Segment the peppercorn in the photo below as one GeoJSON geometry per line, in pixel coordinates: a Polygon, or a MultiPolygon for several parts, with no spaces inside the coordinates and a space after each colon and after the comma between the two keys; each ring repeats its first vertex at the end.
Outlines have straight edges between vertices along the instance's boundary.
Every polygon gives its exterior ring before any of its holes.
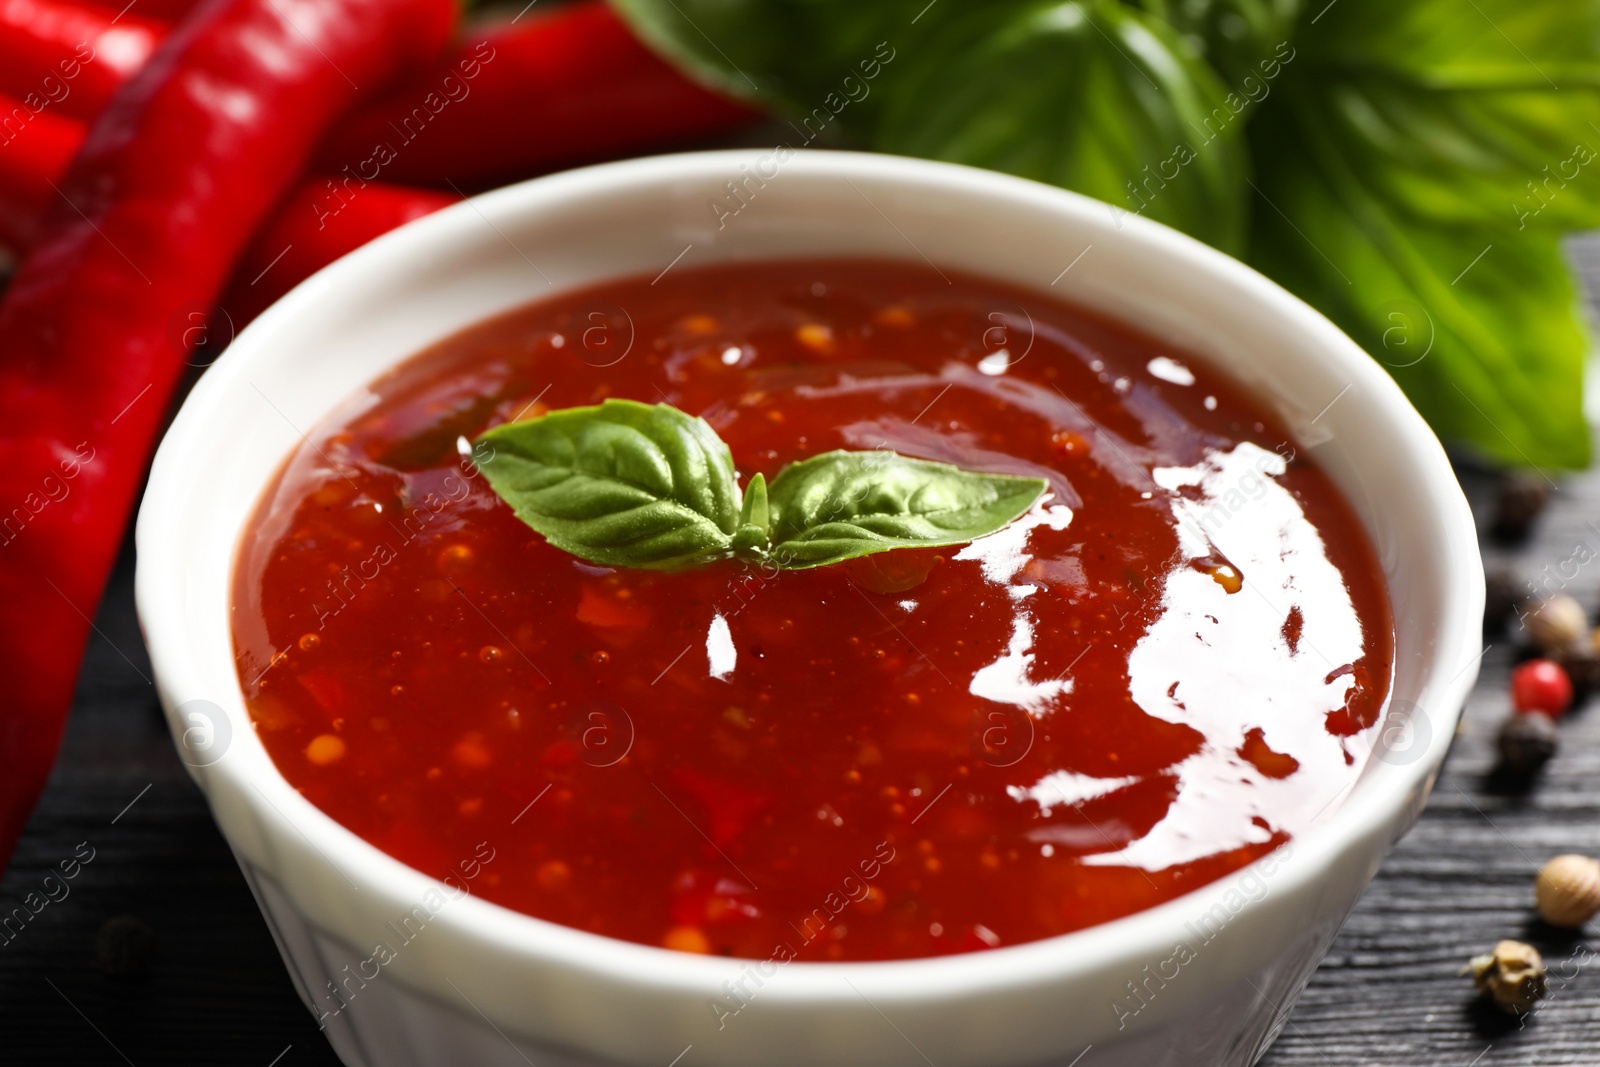
{"type": "Polygon", "coordinates": [[[1586,695],[1600,690],[1600,649],[1596,646],[1593,633],[1590,638],[1579,641],[1575,646],[1551,655],[1568,675],[1576,694],[1586,695]]]}
{"type": "Polygon", "coordinates": [[[1487,636],[1503,632],[1515,611],[1525,586],[1510,568],[1501,567],[1485,570],[1485,592],[1484,631],[1487,636]]]}
{"type": "Polygon", "coordinates": [[[1510,471],[1502,475],[1498,490],[1495,515],[1491,529],[1493,537],[1504,542],[1519,542],[1526,539],[1534,521],[1544,509],[1549,499],[1552,487],[1548,479],[1536,472],[1510,471]]]}
{"type": "Polygon", "coordinates": [[[1554,718],[1562,717],[1573,701],[1573,685],[1565,670],[1551,659],[1534,659],[1518,665],[1512,672],[1510,689],[1515,710],[1521,713],[1542,712],[1554,718]]]}
{"type": "Polygon", "coordinates": [[[1534,604],[1524,605],[1522,622],[1529,639],[1534,645],[1548,654],[1556,655],[1576,646],[1589,632],[1588,618],[1582,606],[1570,595],[1556,594],[1534,604]]]}
{"type": "Polygon", "coordinates": [[[1497,744],[1502,762],[1509,769],[1524,774],[1531,774],[1539,770],[1556,752],[1559,746],[1559,730],[1551,717],[1541,712],[1510,714],[1503,723],[1498,734],[1497,744]]]}
{"type": "Polygon", "coordinates": [[[1492,953],[1476,956],[1461,973],[1470,974],[1477,989],[1491,998],[1500,1009],[1511,1014],[1522,1014],[1532,1010],[1535,1004],[1546,995],[1546,969],[1541,956],[1531,945],[1503,939],[1495,947],[1492,953]]]}
{"type": "Polygon", "coordinates": [[[149,926],[133,916],[124,914],[112,917],[101,926],[96,937],[95,951],[97,968],[111,977],[135,977],[144,970],[155,948],[155,935],[149,926]]]}
{"type": "Polygon", "coordinates": [[[1558,856],[1546,863],[1539,873],[1535,888],[1536,909],[1541,918],[1550,925],[1574,929],[1580,928],[1600,912],[1600,861],[1582,855],[1569,854],[1558,856]]]}

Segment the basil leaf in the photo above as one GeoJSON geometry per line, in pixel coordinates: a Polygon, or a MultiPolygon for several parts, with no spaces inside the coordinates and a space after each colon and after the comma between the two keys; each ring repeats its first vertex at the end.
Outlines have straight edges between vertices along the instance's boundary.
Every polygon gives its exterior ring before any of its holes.
{"type": "Polygon", "coordinates": [[[492,455],[478,464],[496,493],[512,506],[517,517],[564,551],[602,565],[665,569],[689,566],[728,555],[739,516],[739,499],[730,451],[706,422],[669,406],[611,399],[596,407],[571,408],[489,430],[478,439],[492,448],[492,455]]]}
{"type": "Polygon", "coordinates": [[[1380,360],[1439,434],[1511,465],[1577,467],[1588,464],[1588,438],[1581,407],[1582,369],[1589,344],[1557,234],[1511,227],[1463,227],[1412,214],[1388,196],[1380,159],[1349,153],[1350,142],[1331,133],[1326,103],[1309,92],[1289,95],[1251,131],[1252,137],[1272,146],[1271,165],[1261,176],[1251,262],[1323,311],[1380,360]]]}
{"type": "Polygon", "coordinates": [[[1440,87],[1520,88],[1537,87],[1553,91],[1582,86],[1594,87],[1600,68],[1600,3],[1595,0],[1475,0],[1465,5],[1452,0],[1339,0],[1334,4],[1311,2],[1306,11],[1315,17],[1298,38],[1318,62],[1403,74],[1440,87]]]}
{"type": "Polygon", "coordinates": [[[783,569],[800,569],[835,563],[855,557],[906,547],[937,547],[964,543],[1001,529],[1027,511],[1047,489],[1042,479],[971,472],[946,464],[909,458],[890,451],[849,452],[833,451],[798,462],[782,470],[770,487],[772,556],[783,569]]]}
{"type": "Polygon", "coordinates": [[[792,120],[791,147],[834,141],[1002,170],[1084,192],[1129,213],[1143,213],[1235,251],[1242,246],[1247,191],[1240,112],[1227,106],[1228,91],[1187,42],[1158,19],[1109,0],[880,0],[614,0],[642,37],[695,76],[723,90],[758,99],[792,120]]]}
{"type": "Polygon", "coordinates": [[[926,0],[741,0],[611,0],[639,37],[697,80],[727,94],[759,102],[797,121],[820,112],[791,145],[798,148],[811,133],[832,141],[851,128],[858,139],[864,132],[863,113],[875,106],[871,84],[917,31],[913,20],[926,0]]]}
{"type": "Polygon", "coordinates": [[[1600,23],[1600,0],[1563,0],[1558,9],[1525,0],[1474,0],[1475,10],[1435,0],[1396,4],[1389,0],[1341,0],[1303,38],[1305,68],[1316,78],[1304,93],[1317,107],[1300,120],[1319,123],[1346,157],[1357,160],[1373,190],[1413,214],[1446,222],[1565,230],[1600,226],[1600,23]]]}
{"type": "Polygon", "coordinates": [[[785,467],[769,489],[762,473],[753,474],[740,501],[730,452],[707,423],[668,406],[609,399],[600,406],[567,409],[489,430],[478,439],[477,462],[495,492],[554,546],[586,560],[606,565],[661,569],[689,567],[736,554],[750,558],[772,557],[780,569],[808,568],[902,547],[957,545],[998,530],[1028,510],[1047,487],[1042,479],[968,472],[946,464],[907,458],[892,452],[832,452],[785,467]]]}
{"type": "Polygon", "coordinates": [[[1232,90],[1247,95],[1253,94],[1252,78],[1257,82],[1275,79],[1274,62],[1284,59],[1282,47],[1293,38],[1297,18],[1304,5],[1298,0],[1137,0],[1138,6],[1165,20],[1189,42],[1223,77],[1232,90]]]}
{"type": "Polygon", "coordinates": [[[1096,197],[1126,212],[1158,219],[1225,249],[1242,249],[1248,190],[1243,128],[1218,77],[1173,30],[1159,19],[1106,0],[1067,0],[1060,2],[952,8],[917,53],[915,65],[885,87],[886,99],[874,146],[886,151],[987,167],[1051,183],[1096,197]]]}

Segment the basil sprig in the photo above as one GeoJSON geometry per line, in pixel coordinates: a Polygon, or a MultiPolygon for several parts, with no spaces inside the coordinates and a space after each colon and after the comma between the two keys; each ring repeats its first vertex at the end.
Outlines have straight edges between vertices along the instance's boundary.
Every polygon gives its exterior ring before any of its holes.
{"type": "Polygon", "coordinates": [[[892,549],[957,545],[1000,530],[1031,508],[1047,488],[1042,479],[976,472],[884,451],[832,451],[787,466],[769,484],[757,472],[740,495],[730,449],[704,420],[667,405],[612,399],[597,406],[571,408],[494,428],[481,435],[478,464],[494,491],[512,507],[517,517],[563,551],[599,565],[678,570],[732,557],[769,560],[780,569],[812,568],[892,549]]]}

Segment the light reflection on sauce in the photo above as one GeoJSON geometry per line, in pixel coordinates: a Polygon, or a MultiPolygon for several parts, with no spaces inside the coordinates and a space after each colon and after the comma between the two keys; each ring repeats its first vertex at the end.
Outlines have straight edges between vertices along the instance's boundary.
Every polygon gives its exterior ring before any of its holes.
{"type": "MultiPolygon", "coordinates": [[[[1345,707],[1354,681],[1348,669],[1366,653],[1364,635],[1342,575],[1327,558],[1322,539],[1292,494],[1275,481],[1287,471],[1286,457],[1245,441],[1229,451],[1211,451],[1197,466],[1157,468],[1151,473],[1174,517],[1182,558],[1201,567],[1172,566],[1166,577],[1160,613],[1129,656],[1130,694],[1143,713],[1198,729],[1205,741],[1198,751],[1164,769],[1177,777],[1176,797],[1162,818],[1139,838],[1106,852],[1109,841],[1091,833],[1033,832],[1029,839],[1064,845],[1083,854],[1081,862],[1156,870],[1235,848],[1270,843],[1279,833],[1299,834],[1347,788],[1342,771],[1355,757],[1350,740],[1327,732],[1325,715],[1345,707]],[[1300,773],[1335,783],[1319,791],[1289,779],[1300,773]],[[1259,764],[1275,756],[1296,766],[1288,774],[1259,764]],[[1292,644],[1283,631],[1291,611],[1300,622],[1292,644]],[[1241,576],[1242,585],[1215,579],[1218,568],[1241,576]]],[[[1031,679],[1036,622],[1025,604],[1040,588],[1014,581],[1036,557],[1031,543],[1035,529],[1066,530],[1072,514],[1060,506],[1039,508],[1007,530],[972,543],[955,557],[981,561],[985,580],[1005,588],[1016,603],[1006,652],[973,674],[972,695],[1021,708],[1037,718],[1070,713],[1071,671],[1054,679],[1031,679]]],[[[1143,780],[1129,777],[1100,778],[1057,769],[1028,787],[1010,786],[1006,793],[1048,815],[1060,804],[1075,808],[1143,780]]]]}

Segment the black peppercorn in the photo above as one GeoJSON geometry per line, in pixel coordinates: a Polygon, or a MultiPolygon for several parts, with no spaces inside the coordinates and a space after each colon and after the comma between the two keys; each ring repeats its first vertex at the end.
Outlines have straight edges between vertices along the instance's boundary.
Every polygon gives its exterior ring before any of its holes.
{"type": "Polygon", "coordinates": [[[1555,753],[1559,744],[1559,732],[1555,721],[1549,716],[1539,712],[1510,714],[1502,725],[1497,739],[1500,756],[1505,766],[1518,773],[1531,773],[1540,769],[1555,753]]]}
{"type": "Polygon", "coordinates": [[[1581,696],[1600,692],[1600,654],[1591,641],[1586,640],[1557,654],[1553,658],[1567,673],[1577,694],[1581,696]]]}
{"type": "Polygon", "coordinates": [[[106,921],[97,934],[95,949],[97,967],[104,973],[113,977],[132,977],[142,973],[155,948],[155,935],[149,926],[131,915],[117,915],[106,921]]]}
{"type": "Polygon", "coordinates": [[[1486,595],[1484,617],[1484,635],[1496,635],[1503,632],[1517,608],[1520,600],[1526,593],[1526,587],[1511,569],[1502,567],[1485,570],[1486,595]]]}
{"type": "Polygon", "coordinates": [[[1513,544],[1526,539],[1532,524],[1547,504],[1551,490],[1551,482],[1539,472],[1510,471],[1501,476],[1492,531],[1496,539],[1513,544]]]}

